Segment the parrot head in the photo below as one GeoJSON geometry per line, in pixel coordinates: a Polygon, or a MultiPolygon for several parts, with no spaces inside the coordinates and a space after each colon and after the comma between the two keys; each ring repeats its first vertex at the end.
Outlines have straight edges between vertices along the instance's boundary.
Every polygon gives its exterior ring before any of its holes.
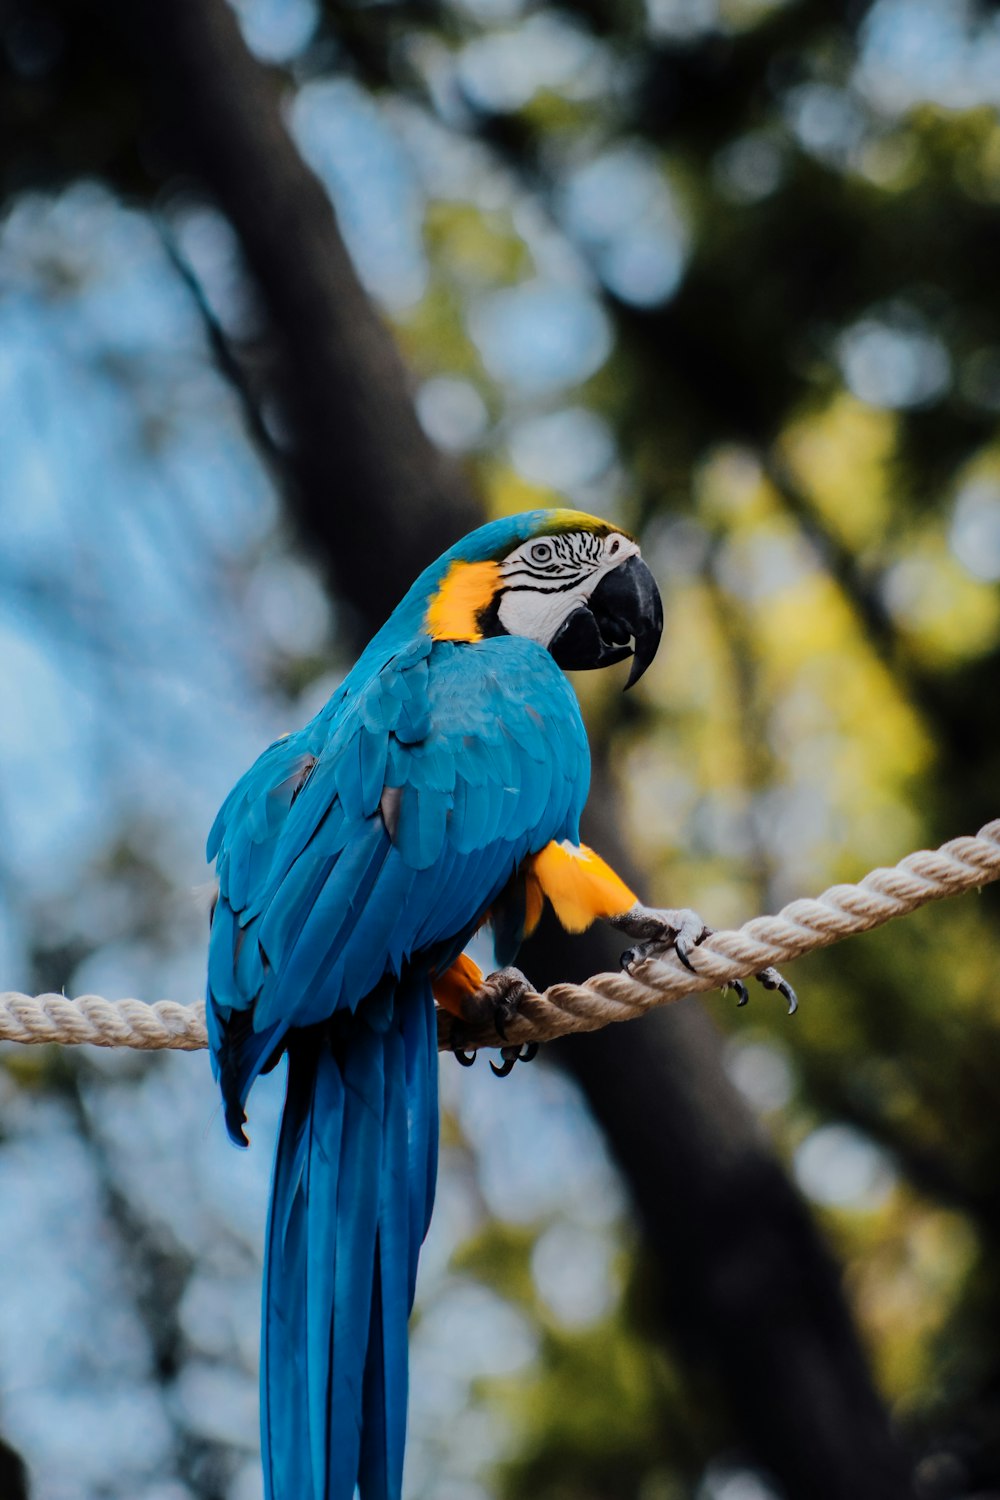
{"type": "Polygon", "coordinates": [[[578,511],[557,509],[528,512],[491,523],[470,534],[429,570],[430,597],[424,626],[435,639],[470,641],[505,635],[521,636],[542,644],[564,670],[593,669],[634,657],[626,688],[637,681],[655,656],[663,628],[662,604],[653,576],[641,558],[639,545],[629,533],[578,511]]]}

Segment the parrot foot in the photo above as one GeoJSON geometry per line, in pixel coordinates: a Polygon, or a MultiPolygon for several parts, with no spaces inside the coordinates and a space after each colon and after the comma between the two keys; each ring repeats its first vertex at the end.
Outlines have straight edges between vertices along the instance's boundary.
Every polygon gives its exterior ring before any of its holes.
{"type": "Polygon", "coordinates": [[[487,977],[480,988],[466,999],[463,1005],[464,1019],[472,1023],[491,1025],[503,1042],[507,1040],[507,1027],[517,1014],[523,997],[532,992],[532,987],[522,972],[515,968],[509,967],[495,972],[487,977]]]}
{"type": "Polygon", "coordinates": [[[643,960],[659,958],[672,949],[682,964],[692,973],[696,972],[690,960],[690,950],[708,936],[710,931],[698,913],[690,909],[654,909],[637,904],[625,913],[611,918],[611,924],[639,941],[621,956],[622,967],[626,969],[643,960]]]}
{"type": "MultiPolygon", "coordinates": [[[[672,949],[681,963],[692,973],[698,972],[691,960],[691,950],[713,933],[692,909],[654,909],[637,905],[625,913],[611,919],[612,924],[640,941],[621,955],[621,967],[626,970],[642,960],[659,958],[672,949]]],[[[753,976],[765,989],[778,991],[786,1001],[789,1015],[794,1014],[799,1006],[796,992],[775,967],[770,966],[753,976]]],[[[740,1008],[749,1002],[749,994],[744,980],[738,979],[725,984],[722,989],[734,989],[740,1008]]]]}
{"type": "MultiPolygon", "coordinates": [[[[509,966],[488,976],[478,990],[462,999],[463,1020],[471,1025],[490,1025],[502,1041],[506,1041],[507,1027],[518,1013],[521,998],[532,992],[532,987],[522,972],[509,966]]],[[[539,1043],[529,1042],[524,1044],[508,1044],[501,1048],[502,1063],[498,1065],[491,1061],[491,1070],[499,1077],[507,1077],[517,1061],[529,1062],[538,1054],[539,1043]]],[[[461,1065],[470,1067],[475,1060],[476,1051],[468,1052],[461,1046],[461,1025],[452,1030],[457,1043],[452,1052],[461,1065]]]]}

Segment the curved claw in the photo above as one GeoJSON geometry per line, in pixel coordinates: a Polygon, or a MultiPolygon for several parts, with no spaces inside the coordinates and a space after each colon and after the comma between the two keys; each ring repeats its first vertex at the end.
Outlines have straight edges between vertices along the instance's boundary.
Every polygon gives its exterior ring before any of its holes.
{"type": "Polygon", "coordinates": [[[685,968],[694,975],[698,972],[692,964],[688,956],[689,950],[687,944],[678,939],[674,944],[674,950],[678,959],[685,968]]]}
{"type": "Polygon", "coordinates": [[[787,1015],[794,1015],[798,1008],[798,999],[794,989],[772,965],[755,976],[765,989],[779,992],[787,1003],[787,1015]]]}
{"type": "Polygon", "coordinates": [[[621,953],[619,961],[621,970],[628,971],[633,963],[637,961],[638,955],[636,948],[629,948],[621,953]]]}
{"type": "Polygon", "coordinates": [[[737,1006],[741,1008],[747,1004],[749,1000],[749,994],[745,983],[741,980],[732,980],[726,988],[731,988],[736,992],[737,998],[737,1006]]]}
{"type": "Polygon", "coordinates": [[[523,1044],[518,1056],[518,1060],[525,1063],[532,1061],[537,1057],[540,1049],[540,1043],[534,1041],[523,1044]]]}
{"type": "Polygon", "coordinates": [[[466,1052],[460,1048],[454,1048],[453,1055],[458,1062],[464,1067],[470,1067],[475,1063],[477,1055],[477,1051],[466,1052]]]}
{"type": "Polygon", "coordinates": [[[508,1076],[513,1069],[518,1059],[516,1054],[512,1056],[505,1056],[503,1061],[499,1067],[491,1058],[490,1067],[496,1077],[501,1078],[508,1076]]]}

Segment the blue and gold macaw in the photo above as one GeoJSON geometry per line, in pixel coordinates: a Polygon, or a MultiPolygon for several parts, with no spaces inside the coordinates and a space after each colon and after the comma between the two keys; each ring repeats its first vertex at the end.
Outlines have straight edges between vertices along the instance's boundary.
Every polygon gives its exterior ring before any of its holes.
{"type": "Polygon", "coordinates": [[[705,930],[694,912],[652,912],[578,836],[589,780],[589,750],[577,700],[563,671],[599,667],[633,656],[630,686],[652,661],[663,629],[661,600],[635,539],[608,523],[571,510],[540,510],[495,521],[468,535],[422,574],[329,701],[306,727],[273,743],[229,793],[208,839],[220,886],[211,931],[208,983],[208,1037],[231,1136],[243,1145],[246,1098],[257,1075],[288,1053],[287,1095],[277,1150],[267,1233],[262,1348],[262,1444],[267,1500],[352,1500],[399,1500],[407,1397],[407,1322],[435,1189],[438,1127],[435,1001],[468,1018],[492,1006],[501,1034],[525,981],[509,967],[486,980],[462,951],[479,927],[491,922],[499,964],[509,966],[548,899],[565,927],[576,932],[603,916],[639,940],[638,955],[674,946],[683,957],[705,930]]]}

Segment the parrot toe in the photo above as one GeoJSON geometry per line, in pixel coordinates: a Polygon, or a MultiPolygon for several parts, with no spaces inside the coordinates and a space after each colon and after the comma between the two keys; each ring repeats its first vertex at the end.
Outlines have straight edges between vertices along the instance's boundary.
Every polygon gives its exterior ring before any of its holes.
{"type": "Polygon", "coordinates": [[[711,934],[712,930],[707,927],[697,913],[683,908],[680,912],[668,914],[682,919],[673,939],[673,947],[681,963],[692,973],[696,973],[697,969],[690,959],[690,951],[711,934]]]}
{"type": "Polygon", "coordinates": [[[723,988],[726,989],[732,989],[736,992],[737,998],[737,1007],[743,1007],[749,1002],[749,994],[745,983],[741,980],[737,979],[732,981],[723,988]]]}
{"type": "Polygon", "coordinates": [[[690,951],[711,932],[698,913],[690,909],[657,909],[636,905],[625,913],[610,919],[613,925],[639,940],[634,946],[621,955],[621,966],[627,970],[643,960],[660,958],[672,949],[681,963],[692,973],[696,971],[690,959],[690,951]]]}
{"type": "Polygon", "coordinates": [[[775,967],[770,966],[754,976],[765,989],[778,991],[785,1000],[788,1008],[787,1015],[792,1015],[798,1010],[798,999],[795,991],[775,967]]]}
{"type": "Polygon", "coordinates": [[[521,1000],[533,990],[522,971],[509,967],[489,975],[481,988],[466,1007],[468,1013],[475,1009],[477,1019],[491,1024],[502,1041],[507,1041],[507,1028],[518,1013],[521,1000]]]}

